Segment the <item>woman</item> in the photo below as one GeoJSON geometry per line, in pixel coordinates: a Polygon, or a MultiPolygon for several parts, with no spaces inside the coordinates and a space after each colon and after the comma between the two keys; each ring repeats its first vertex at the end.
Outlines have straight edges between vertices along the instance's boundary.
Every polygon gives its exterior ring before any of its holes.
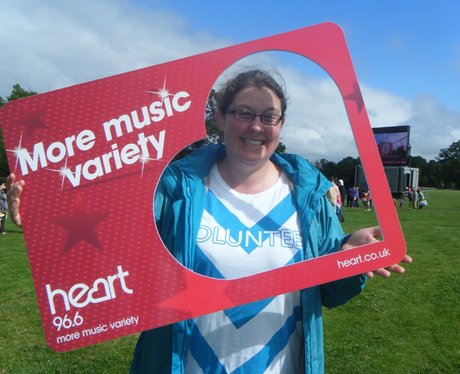
{"type": "MultiPolygon", "coordinates": [[[[294,155],[279,155],[275,153],[285,121],[286,97],[280,85],[267,72],[251,70],[239,74],[225,85],[218,94],[217,124],[224,135],[225,144],[201,148],[185,158],[170,165],[165,171],[156,190],[154,208],[158,230],[166,246],[182,264],[199,273],[220,278],[237,278],[372,242],[379,234],[378,228],[362,229],[346,237],[325,194],[331,185],[324,176],[302,158],[294,155]],[[211,233],[225,233],[219,238],[211,233]]],[[[275,297],[143,332],[136,346],[131,372],[167,373],[194,373],[198,372],[221,373],[237,371],[243,373],[318,373],[324,370],[321,306],[333,307],[344,303],[362,290],[366,276],[361,275],[275,297]]],[[[10,176],[10,205],[17,207],[24,182],[14,182],[14,176],[10,176]]],[[[403,272],[402,266],[395,265],[376,272],[387,277],[390,271],[403,272]]],[[[16,209],[13,219],[20,224],[20,217],[16,209]]]]}

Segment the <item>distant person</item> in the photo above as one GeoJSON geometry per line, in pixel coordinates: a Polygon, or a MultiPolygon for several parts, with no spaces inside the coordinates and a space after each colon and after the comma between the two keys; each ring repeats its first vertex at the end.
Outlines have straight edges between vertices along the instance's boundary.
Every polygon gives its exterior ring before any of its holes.
{"type": "Polygon", "coordinates": [[[423,207],[428,205],[428,204],[424,195],[420,187],[419,189],[418,187],[417,192],[417,207],[420,209],[424,208],[423,207]]]}
{"type": "Polygon", "coordinates": [[[398,192],[393,192],[395,193],[392,193],[393,202],[395,207],[399,204],[400,204],[402,193],[398,192]]]}
{"type": "Polygon", "coordinates": [[[338,200],[338,199],[340,195],[339,189],[335,182],[334,178],[330,178],[330,181],[332,185],[327,192],[327,197],[329,201],[335,209],[337,208],[338,200]]]}
{"type": "Polygon", "coordinates": [[[339,179],[337,183],[339,190],[341,198],[342,204],[342,206],[345,205],[346,198],[347,196],[347,192],[342,179],[339,179]]]}
{"type": "Polygon", "coordinates": [[[371,210],[372,203],[371,205],[372,199],[370,191],[368,191],[363,193],[363,197],[362,202],[363,200],[364,211],[367,212],[371,211],[372,209],[371,210]]]}
{"type": "Polygon", "coordinates": [[[7,217],[8,212],[8,208],[6,192],[6,187],[4,183],[3,182],[0,186],[0,235],[2,235],[6,234],[5,228],[5,224],[7,217]]]}
{"type": "Polygon", "coordinates": [[[360,195],[359,188],[358,186],[354,186],[354,194],[352,206],[358,208],[359,208],[359,201],[360,195]]]}
{"type": "Polygon", "coordinates": [[[415,208],[414,203],[414,191],[412,187],[408,187],[407,190],[407,197],[409,204],[409,208],[415,208]]]}
{"type": "Polygon", "coordinates": [[[410,187],[408,192],[409,206],[411,208],[416,209],[417,207],[417,193],[415,189],[415,187],[410,187]]]}
{"type": "Polygon", "coordinates": [[[327,197],[329,201],[334,208],[336,214],[339,219],[340,222],[344,222],[343,215],[341,215],[342,203],[340,192],[338,187],[335,182],[334,178],[330,178],[330,182],[332,183],[332,187],[328,190],[327,195],[327,197]]]}
{"type": "Polygon", "coordinates": [[[346,191],[344,185],[343,180],[337,180],[337,185],[339,189],[339,193],[337,201],[338,202],[337,207],[337,215],[339,219],[340,222],[344,222],[345,218],[343,213],[343,209],[346,201],[346,191]]]}
{"type": "Polygon", "coordinates": [[[350,186],[347,190],[347,198],[346,196],[347,205],[346,203],[347,208],[351,208],[353,206],[353,202],[355,195],[355,191],[353,186],[350,186]]]}

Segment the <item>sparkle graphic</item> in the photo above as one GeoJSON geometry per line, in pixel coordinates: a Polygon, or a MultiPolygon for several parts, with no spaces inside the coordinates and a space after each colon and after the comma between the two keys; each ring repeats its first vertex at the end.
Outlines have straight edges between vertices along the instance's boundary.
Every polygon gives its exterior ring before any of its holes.
{"type": "Polygon", "coordinates": [[[27,149],[25,148],[23,148],[22,145],[22,140],[23,136],[22,131],[21,133],[18,146],[13,149],[14,150],[9,149],[5,150],[8,152],[13,153],[16,159],[15,166],[15,173],[17,170],[17,168],[19,160],[19,153],[27,149]]]}
{"type": "Polygon", "coordinates": [[[46,169],[46,170],[59,173],[61,176],[61,191],[63,190],[64,182],[67,173],[72,173],[74,176],[74,174],[71,169],[67,168],[67,162],[68,158],[66,157],[64,166],[59,169],[49,169],[51,168],[46,169]]]}
{"type": "Polygon", "coordinates": [[[143,175],[145,164],[153,160],[154,161],[158,159],[148,157],[148,154],[142,154],[139,158],[139,162],[142,164],[141,169],[141,178],[143,175]]]}
{"type": "Polygon", "coordinates": [[[148,93],[153,94],[157,94],[161,99],[161,103],[163,103],[164,99],[168,97],[169,96],[174,96],[174,94],[170,94],[167,89],[166,86],[166,75],[164,79],[163,87],[161,88],[157,91],[145,91],[148,93]]]}

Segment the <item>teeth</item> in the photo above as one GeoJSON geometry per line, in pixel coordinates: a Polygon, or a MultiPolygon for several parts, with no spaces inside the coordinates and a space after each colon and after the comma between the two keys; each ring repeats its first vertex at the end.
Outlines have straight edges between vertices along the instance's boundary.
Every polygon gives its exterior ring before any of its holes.
{"type": "Polygon", "coordinates": [[[242,139],[245,143],[253,145],[262,145],[263,143],[263,141],[262,140],[258,140],[252,139],[244,138],[242,139]]]}

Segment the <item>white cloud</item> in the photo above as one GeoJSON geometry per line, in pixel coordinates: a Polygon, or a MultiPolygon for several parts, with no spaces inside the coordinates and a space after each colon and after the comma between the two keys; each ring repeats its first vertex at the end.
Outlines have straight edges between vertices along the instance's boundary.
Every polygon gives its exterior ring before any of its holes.
{"type": "MultiPolygon", "coordinates": [[[[0,48],[3,57],[0,69],[0,96],[5,97],[10,94],[12,85],[19,82],[24,89],[43,92],[181,58],[228,45],[229,41],[216,38],[205,32],[191,32],[186,19],[171,12],[155,10],[150,7],[134,7],[129,0],[116,0],[49,1],[17,0],[3,3],[0,15],[0,48]]],[[[342,99],[334,82],[309,60],[301,57],[284,59],[276,55],[262,58],[266,64],[277,67],[285,78],[290,99],[286,124],[282,140],[287,146],[288,152],[300,153],[312,161],[323,158],[336,162],[347,156],[354,157],[358,155],[342,99]]],[[[441,150],[460,138],[460,113],[446,108],[434,97],[418,97],[412,101],[388,92],[381,91],[360,82],[361,88],[371,125],[375,127],[398,125],[411,125],[412,154],[432,160],[441,150]]],[[[260,64],[259,56],[251,56],[242,63],[260,64]]]]}
{"type": "Polygon", "coordinates": [[[369,114],[370,121],[373,127],[404,125],[410,125],[411,156],[421,156],[428,160],[431,160],[438,156],[440,149],[446,148],[454,142],[460,140],[460,112],[449,109],[441,104],[436,97],[425,95],[417,97],[411,101],[390,93],[376,90],[368,87],[363,87],[363,95],[369,114]]]}
{"type": "MultiPolygon", "coordinates": [[[[276,68],[284,78],[289,96],[289,102],[285,127],[283,131],[282,141],[287,147],[288,152],[300,154],[312,161],[324,158],[336,162],[348,156],[357,157],[358,153],[342,98],[337,87],[331,78],[310,61],[304,58],[283,58],[283,53],[264,52],[241,60],[238,64],[243,66],[254,65],[270,70],[276,68]]],[[[435,159],[441,148],[445,148],[455,141],[460,139],[460,113],[446,108],[434,97],[421,96],[412,100],[359,83],[371,126],[378,127],[410,125],[411,129],[410,140],[413,156],[422,156],[428,160],[435,159]]]]}
{"type": "Polygon", "coordinates": [[[412,112],[410,120],[411,128],[411,133],[412,155],[420,155],[429,160],[433,159],[439,155],[440,149],[449,147],[454,142],[460,140],[460,112],[449,109],[444,106],[433,96],[418,96],[413,103],[412,112]]]}
{"type": "Polygon", "coordinates": [[[29,0],[18,0],[2,4],[0,19],[2,62],[0,70],[0,96],[5,97],[9,95],[13,84],[20,83],[23,88],[41,92],[88,81],[139,68],[177,59],[229,44],[203,32],[193,34],[187,28],[186,19],[170,12],[153,10],[149,8],[133,7],[131,2],[123,0],[73,1],[54,1],[44,2],[29,0]]]}
{"type": "Polygon", "coordinates": [[[411,116],[412,108],[412,103],[409,101],[403,98],[390,93],[375,89],[365,85],[361,85],[362,92],[369,118],[372,127],[376,127],[393,126],[405,124],[411,116]]]}
{"type": "MultiPolygon", "coordinates": [[[[288,118],[283,141],[287,145],[288,151],[301,154],[313,161],[323,158],[336,162],[348,156],[357,157],[358,154],[344,106],[337,88],[331,79],[318,79],[287,73],[286,77],[290,94],[293,104],[288,113],[288,118]]],[[[421,96],[411,101],[391,93],[378,90],[361,84],[361,89],[371,125],[373,127],[409,125],[411,130],[410,141],[412,147],[411,154],[415,156],[421,156],[428,160],[434,159],[442,148],[446,148],[454,142],[460,140],[460,112],[448,109],[439,102],[435,97],[421,96]]]]}
{"type": "Polygon", "coordinates": [[[290,99],[283,141],[286,145],[289,152],[302,154],[312,162],[322,158],[334,161],[338,161],[347,156],[357,157],[356,146],[354,142],[349,121],[347,117],[343,101],[336,85],[330,78],[316,78],[297,73],[292,70],[286,70],[284,74],[290,99]]]}

